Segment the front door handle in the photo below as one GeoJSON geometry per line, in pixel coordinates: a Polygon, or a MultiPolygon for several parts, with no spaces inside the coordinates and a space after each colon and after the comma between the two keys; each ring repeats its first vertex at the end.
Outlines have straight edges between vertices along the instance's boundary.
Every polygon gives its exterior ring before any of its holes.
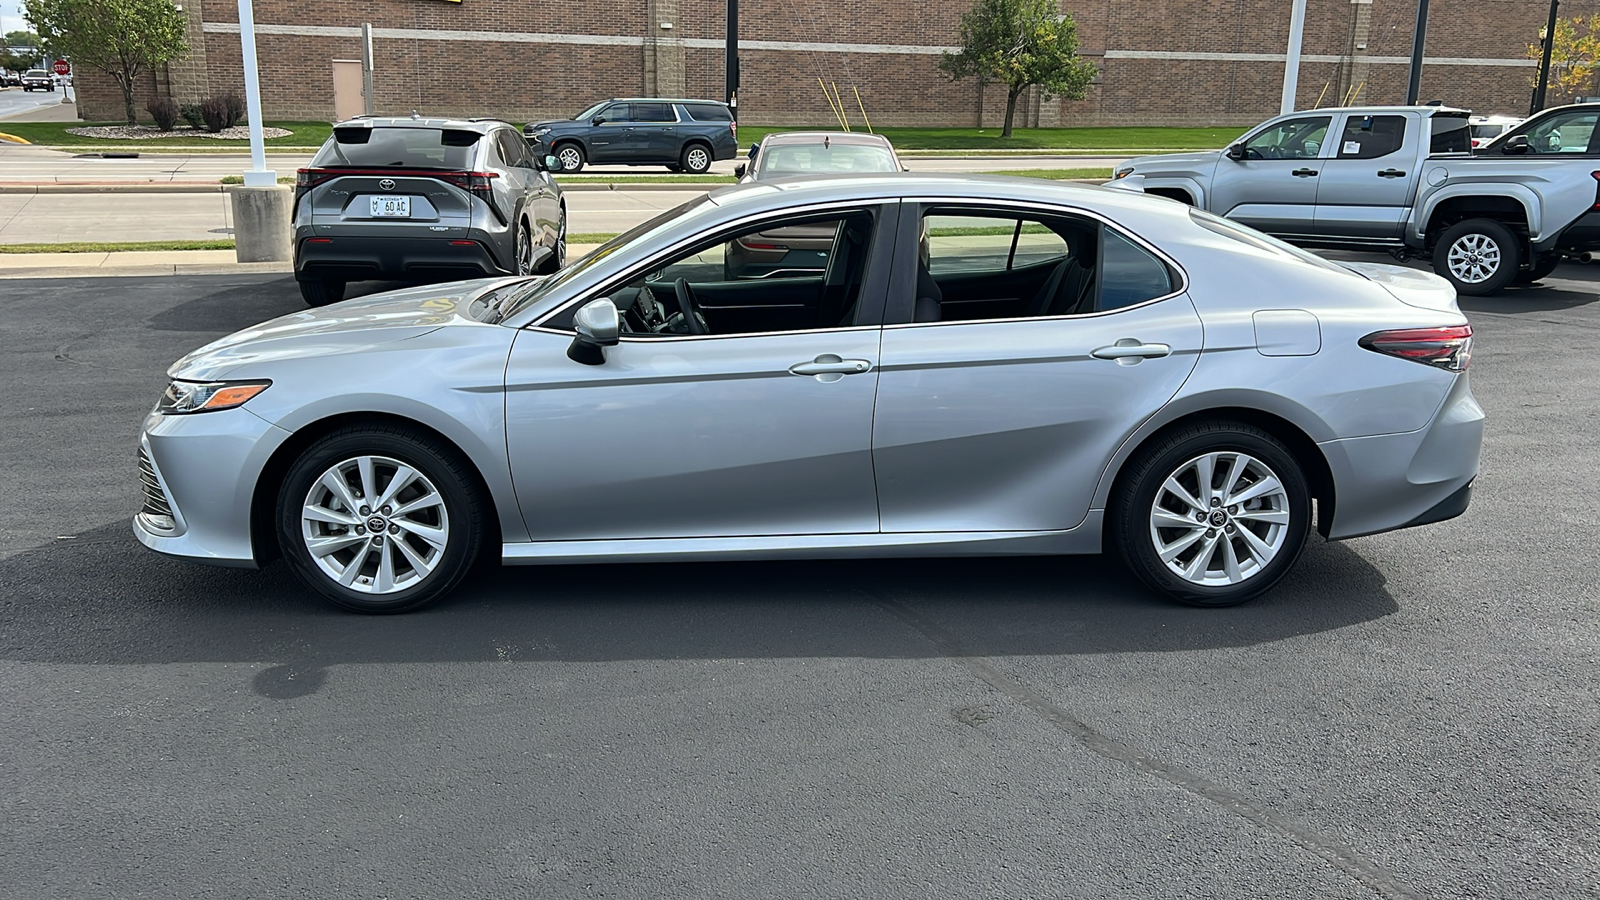
{"type": "Polygon", "coordinates": [[[845,359],[833,354],[821,354],[812,361],[797,363],[787,370],[792,374],[806,376],[816,376],[820,381],[831,382],[848,375],[866,373],[872,369],[872,362],[861,359],[845,359]]]}
{"type": "Polygon", "coordinates": [[[1391,168],[1389,169],[1382,170],[1377,173],[1379,177],[1390,178],[1397,178],[1406,176],[1406,172],[1391,168]]]}
{"type": "Polygon", "coordinates": [[[1118,340],[1112,345],[1095,349],[1090,354],[1096,358],[1116,361],[1121,365],[1134,365],[1146,358],[1162,358],[1170,355],[1172,351],[1170,345],[1159,343],[1145,343],[1133,338],[1124,338],[1118,340]]]}
{"type": "Polygon", "coordinates": [[[1297,177],[1312,177],[1319,174],[1317,170],[1306,168],[1301,168],[1293,171],[1291,174],[1297,177]]]}

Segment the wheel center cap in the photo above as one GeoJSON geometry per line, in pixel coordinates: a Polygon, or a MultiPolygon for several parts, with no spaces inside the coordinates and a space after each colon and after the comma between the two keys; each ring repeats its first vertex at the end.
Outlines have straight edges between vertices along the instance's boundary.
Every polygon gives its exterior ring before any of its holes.
{"type": "Polygon", "coordinates": [[[1215,526],[1220,526],[1225,524],[1227,516],[1220,510],[1215,510],[1210,515],[1210,523],[1215,526]]]}
{"type": "Polygon", "coordinates": [[[372,515],[366,521],[366,526],[370,531],[380,533],[386,530],[387,524],[385,518],[379,515],[372,515]]]}

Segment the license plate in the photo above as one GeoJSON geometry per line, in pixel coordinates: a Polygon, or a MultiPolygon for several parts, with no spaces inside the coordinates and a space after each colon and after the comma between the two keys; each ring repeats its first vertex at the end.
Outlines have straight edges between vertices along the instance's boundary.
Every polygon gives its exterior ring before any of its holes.
{"type": "Polygon", "coordinates": [[[370,213],[372,217],[410,217],[410,196],[374,196],[370,198],[370,213]]]}

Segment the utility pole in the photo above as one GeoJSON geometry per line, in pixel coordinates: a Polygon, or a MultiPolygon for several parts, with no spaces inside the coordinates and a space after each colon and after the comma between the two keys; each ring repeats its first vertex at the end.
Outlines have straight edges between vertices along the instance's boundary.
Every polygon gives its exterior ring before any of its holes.
{"type": "Polygon", "coordinates": [[[1537,84],[1530,107],[1529,113],[1530,117],[1545,107],[1558,12],[1559,0],[1551,0],[1548,21],[1543,37],[1543,45],[1537,84]]]}
{"type": "Polygon", "coordinates": [[[374,95],[374,59],[372,33],[372,27],[370,23],[363,23],[361,27],[364,113],[368,116],[373,116],[375,112],[374,95]]]}
{"type": "Polygon", "coordinates": [[[737,94],[739,86],[738,29],[738,0],[727,0],[725,66],[725,102],[732,108],[734,119],[737,120],[737,94]]]}
{"type": "Polygon", "coordinates": [[[1306,0],[1294,0],[1292,8],[1288,42],[1286,64],[1280,109],[1280,114],[1285,114],[1295,111],[1297,88],[1304,22],[1306,9],[1306,0]]]}
{"type": "Polygon", "coordinates": [[[1418,0],[1418,8],[1415,27],[1406,100],[1406,105],[1414,105],[1418,103],[1426,33],[1429,0],[1418,0]]]}

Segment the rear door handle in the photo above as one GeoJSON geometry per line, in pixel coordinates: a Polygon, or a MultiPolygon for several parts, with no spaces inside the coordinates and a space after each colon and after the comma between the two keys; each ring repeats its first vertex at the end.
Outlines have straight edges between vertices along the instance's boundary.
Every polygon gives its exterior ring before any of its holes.
{"type": "Polygon", "coordinates": [[[1311,177],[1319,174],[1317,170],[1306,168],[1302,168],[1292,171],[1291,174],[1297,177],[1311,177]]]}
{"type": "Polygon", "coordinates": [[[1382,170],[1377,173],[1379,177],[1392,178],[1404,177],[1406,172],[1391,168],[1389,169],[1382,170]]]}
{"type": "Polygon", "coordinates": [[[835,381],[846,375],[866,373],[872,369],[872,362],[861,359],[845,359],[833,354],[823,354],[816,357],[813,361],[797,363],[787,370],[792,374],[806,376],[816,376],[823,381],[835,381]]]}
{"type": "Polygon", "coordinates": [[[1118,340],[1112,345],[1091,350],[1091,356],[1099,359],[1114,360],[1123,365],[1133,365],[1146,358],[1159,358],[1169,356],[1172,351],[1169,345],[1161,343],[1145,343],[1129,337],[1118,340]]]}

